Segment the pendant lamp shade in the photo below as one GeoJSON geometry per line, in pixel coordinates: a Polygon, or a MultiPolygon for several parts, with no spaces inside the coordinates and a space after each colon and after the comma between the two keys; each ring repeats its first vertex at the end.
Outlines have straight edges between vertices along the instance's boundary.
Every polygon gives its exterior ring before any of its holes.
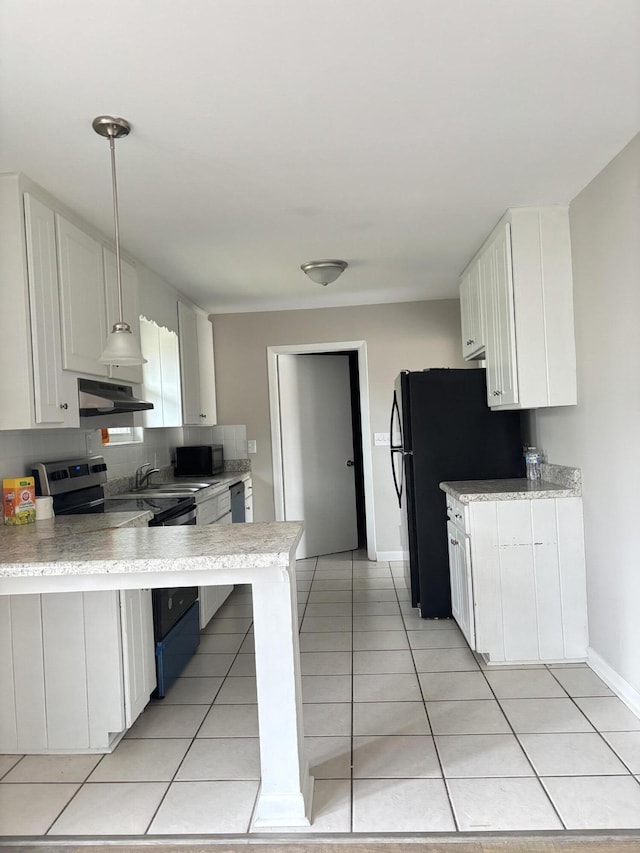
{"type": "Polygon", "coordinates": [[[99,361],[104,364],[123,366],[141,365],[147,362],[142,353],[138,342],[132,332],[130,325],[123,319],[123,299],[121,265],[119,233],[118,203],[115,156],[115,139],[126,136],[130,133],[131,126],[125,119],[108,116],[97,116],[92,123],[94,131],[109,140],[111,159],[112,187],[113,199],[118,303],[118,321],[114,323],[99,361]]]}

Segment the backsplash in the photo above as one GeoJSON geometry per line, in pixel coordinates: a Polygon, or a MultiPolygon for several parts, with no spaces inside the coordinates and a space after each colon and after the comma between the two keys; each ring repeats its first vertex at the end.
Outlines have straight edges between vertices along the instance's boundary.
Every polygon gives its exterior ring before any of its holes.
{"type": "Polygon", "coordinates": [[[248,458],[247,447],[247,431],[245,425],[219,425],[211,427],[184,427],[185,436],[183,444],[222,444],[225,463],[230,460],[243,460],[248,458]]]}
{"type": "Polygon", "coordinates": [[[131,475],[142,463],[149,462],[155,467],[162,468],[171,464],[175,447],[187,444],[221,443],[224,447],[225,459],[230,461],[247,459],[246,426],[232,426],[168,428],[145,429],[143,443],[123,445],[101,445],[95,432],[77,429],[0,431],[0,479],[30,474],[33,463],[87,455],[87,434],[93,437],[94,454],[104,456],[107,466],[109,479],[131,475]]]}

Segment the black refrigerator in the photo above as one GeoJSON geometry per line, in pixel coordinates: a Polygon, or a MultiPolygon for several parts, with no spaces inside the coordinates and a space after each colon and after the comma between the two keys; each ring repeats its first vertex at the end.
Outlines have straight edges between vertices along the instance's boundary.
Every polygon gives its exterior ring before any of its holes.
{"type": "Polygon", "coordinates": [[[441,481],[512,478],[525,476],[520,411],[493,412],[487,406],[485,369],[430,369],[421,371],[402,371],[396,380],[391,415],[391,460],[394,482],[401,510],[402,545],[405,556],[405,573],[411,589],[412,607],[419,607],[422,618],[445,618],[451,616],[451,606],[446,521],[446,495],[438,488],[441,481]]]}

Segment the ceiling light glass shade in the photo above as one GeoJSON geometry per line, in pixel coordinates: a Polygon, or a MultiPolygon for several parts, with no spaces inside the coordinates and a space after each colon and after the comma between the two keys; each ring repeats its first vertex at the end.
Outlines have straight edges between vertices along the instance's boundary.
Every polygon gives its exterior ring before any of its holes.
{"type": "Polygon", "coordinates": [[[337,279],[347,267],[348,263],[341,260],[329,259],[307,262],[300,267],[311,280],[320,285],[325,286],[337,280],[337,279]]]}
{"type": "Polygon", "coordinates": [[[142,353],[139,345],[127,322],[117,322],[113,327],[99,361],[101,363],[121,366],[140,365],[147,362],[142,353]]]}

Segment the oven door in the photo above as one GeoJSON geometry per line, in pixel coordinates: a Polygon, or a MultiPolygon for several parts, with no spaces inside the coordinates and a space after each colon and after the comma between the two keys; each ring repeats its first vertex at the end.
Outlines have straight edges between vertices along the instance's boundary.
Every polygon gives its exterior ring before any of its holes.
{"type": "Polygon", "coordinates": [[[179,587],[171,588],[154,589],[152,592],[154,635],[155,642],[163,639],[171,629],[194,603],[198,596],[198,587],[179,587]]]}

